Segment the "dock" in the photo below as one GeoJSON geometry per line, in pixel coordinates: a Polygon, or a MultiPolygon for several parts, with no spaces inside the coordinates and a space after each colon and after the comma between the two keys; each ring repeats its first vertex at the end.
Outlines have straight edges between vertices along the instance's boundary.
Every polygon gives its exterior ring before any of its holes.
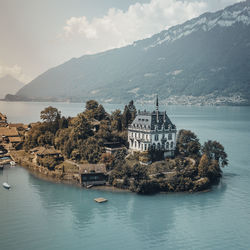
{"type": "Polygon", "coordinates": [[[100,197],[101,198],[95,198],[94,200],[99,203],[107,202],[108,200],[104,198],[100,197]]]}

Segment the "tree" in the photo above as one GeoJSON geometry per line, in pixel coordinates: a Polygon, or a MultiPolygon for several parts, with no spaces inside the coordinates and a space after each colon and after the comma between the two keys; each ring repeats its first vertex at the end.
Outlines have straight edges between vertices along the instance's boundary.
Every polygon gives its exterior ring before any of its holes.
{"type": "Polygon", "coordinates": [[[91,126],[87,119],[85,117],[83,113],[79,113],[76,118],[72,119],[72,127],[73,125],[72,134],[73,138],[77,140],[78,139],[85,139],[92,135],[93,133],[91,129],[91,126]]]}
{"type": "Polygon", "coordinates": [[[107,116],[107,114],[103,106],[98,103],[98,102],[94,100],[91,100],[86,102],[86,111],[85,109],[84,113],[87,119],[95,119],[99,121],[100,121],[106,118],[107,116]]]}
{"type": "Polygon", "coordinates": [[[51,145],[53,145],[54,136],[53,133],[49,132],[51,131],[46,131],[45,133],[40,135],[37,140],[38,144],[42,146],[51,145]]]}
{"type": "Polygon", "coordinates": [[[93,137],[90,137],[86,140],[82,141],[78,148],[80,152],[81,158],[82,159],[84,159],[91,163],[97,163],[100,159],[103,152],[102,148],[99,145],[98,141],[93,137]]]}
{"type": "Polygon", "coordinates": [[[55,119],[60,119],[61,115],[61,113],[58,109],[51,106],[50,106],[46,108],[42,111],[41,112],[40,118],[44,121],[50,123],[54,122],[55,121],[57,120],[55,119]]]}
{"type": "Polygon", "coordinates": [[[180,130],[177,137],[177,148],[179,152],[185,156],[194,155],[199,154],[201,146],[197,137],[192,131],[188,130],[180,130]]]}
{"type": "Polygon", "coordinates": [[[127,129],[129,124],[131,123],[132,117],[127,105],[125,105],[124,111],[122,115],[122,125],[123,129],[127,129]]]}
{"type": "Polygon", "coordinates": [[[228,161],[226,152],[224,151],[224,147],[218,142],[217,141],[213,141],[209,140],[210,141],[205,142],[202,148],[202,153],[206,154],[209,159],[211,160],[215,160],[218,162],[219,166],[223,167],[227,165],[228,165],[228,161]]]}
{"type": "Polygon", "coordinates": [[[200,160],[198,167],[198,175],[201,177],[205,177],[207,176],[208,168],[210,164],[210,162],[206,154],[203,154],[200,160]]]}
{"type": "Polygon", "coordinates": [[[94,100],[90,100],[86,102],[86,110],[90,110],[97,109],[99,104],[98,103],[98,102],[94,100]]]}
{"type": "Polygon", "coordinates": [[[116,110],[113,112],[112,111],[111,118],[111,129],[113,130],[122,131],[122,118],[121,111],[118,109],[116,110]]]}

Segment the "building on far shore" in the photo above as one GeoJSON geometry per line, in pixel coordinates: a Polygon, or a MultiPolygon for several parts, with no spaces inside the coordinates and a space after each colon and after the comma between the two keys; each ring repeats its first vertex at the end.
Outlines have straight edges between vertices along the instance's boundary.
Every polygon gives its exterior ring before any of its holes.
{"type": "Polygon", "coordinates": [[[164,152],[164,157],[170,157],[174,156],[176,145],[176,127],[171,121],[167,115],[165,110],[164,112],[159,111],[158,96],[156,98],[156,106],[155,111],[151,112],[146,111],[138,111],[137,115],[132,123],[128,128],[128,134],[129,150],[132,152],[136,151],[143,152],[150,150],[158,150],[164,152]]]}

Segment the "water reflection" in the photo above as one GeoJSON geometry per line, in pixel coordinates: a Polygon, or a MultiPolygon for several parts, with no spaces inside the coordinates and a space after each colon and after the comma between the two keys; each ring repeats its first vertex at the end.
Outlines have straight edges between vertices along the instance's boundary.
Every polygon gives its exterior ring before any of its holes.
{"type": "Polygon", "coordinates": [[[77,237],[86,239],[92,233],[98,233],[100,238],[105,236],[105,240],[112,235],[108,235],[108,231],[119,234],[123,231],[123,234],[134,235],[139,242],[145,242],[146,246],[162,247],[166,245],[179,217],[185,214],[199,214],[211,208],[220,206],[227,187],[226,183],[223,182],[211,192],[194,194],[161,194],[150,196],[144,196],[131,193],[121,192],[112,192],[96,190],[86,190],[81,188],[63,184],[56,184],[39,179],[29,174],[29,182],[32,187],[40,197],[43,208],[47,210],[50,215],[65,220],[65,216],[71,220],[70,224],[77,237]],[[110,200],[104,204],[96,204],[93,199],[101,196],[110,200]],[[109,228],[105,233],[106,227],[109,228]],[[115,227],[118,231],[114,232],[115,227]]]}

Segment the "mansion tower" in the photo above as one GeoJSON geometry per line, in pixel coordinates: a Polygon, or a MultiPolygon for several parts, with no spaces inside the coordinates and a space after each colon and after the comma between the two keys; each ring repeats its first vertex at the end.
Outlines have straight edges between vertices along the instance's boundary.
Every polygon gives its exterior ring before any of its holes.
{"type": "Polygon", "coordinates": [[[160,112],[159,110],[158,97],[157,95],[156,102],[156,106],[155,111],[151,112],[143,111],[138,111],[137,115],[132,123],[128,128],[128,137],[129,147],[130,151],[147,151],[151,149],[156,150],[160,150],[164,152],[164,157],[170,156],[174,156],[174,153],[176,145],[176,127],[171,121],[167,115],[166,111],[160,112]]]}

